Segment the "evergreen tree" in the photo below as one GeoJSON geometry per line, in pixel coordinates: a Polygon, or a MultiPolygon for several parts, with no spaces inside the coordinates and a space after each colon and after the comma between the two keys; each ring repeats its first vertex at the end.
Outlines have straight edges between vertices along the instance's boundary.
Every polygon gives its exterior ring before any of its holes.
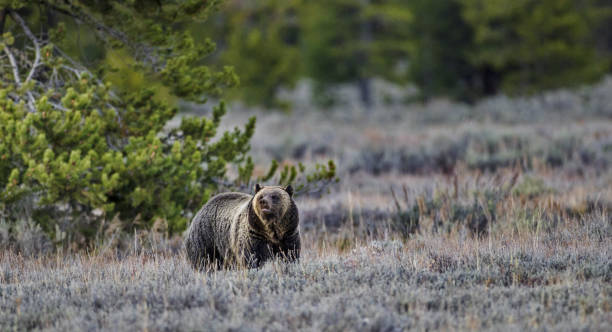
{"type": "MultiPolygon", "coordinates": [[[[215,72],[201,63],[215,48],[209,39],[197,43],[186,28],[195,20],[205,19],[217,6],[217,1],[72,1],[68,0],[28,1],[0,1],[0,54],[0,173],[0,218],[11,223],[21,218],[32,218],[57,239],[87,243],[99,228],[99,218],[121,220],[125,229],[151,226],[155,220],[165,220],[171,233],[183,230],[190,215],[204,203],[220,184],[226,184],[226,168],[234,164],[239,170],[238,182],[249,182],[253,165],[247,154],[256,119],[250,118],[244,128],[223,133],[216,141],[218,124],[226,110],[223,102],[215,107],[210,118],[184,118],[178,129],[163,130],[164,126],[178,110],[156,96],[152,88],[121,89],[101,79],[99,74],[112,69],[103,60],[95,72],[66,53],[61,46],[67,33],[65,21],[87,26],[106,50],[118,50],[131,58],[130,66],[151,82],[160,82],[174,97],[202,103],[206,98],[237,82],[237,77],[229,67],[215,72]]],[[[332,179],[334,170],[331,164],[312,174],[314,180],[332,179]]],[[[295,181],[297,172],[294,166],[285,170],[285,181],[295,181]]]]}
{"type": "Polygon", "coordinates": [[[572,85],[595,80],[605,72],[609,63],[598,57],[593,40],[593,31],[588,19],[587,10],[592,7],[588,3],[574,0],[519,0],[515,1],[495,0],[461,0],[464,7],[463,16],[473,29],[475,46],[469,58],[471,63],[482,72],[482,84],[484,93],[494,93],[500,89],[512,93],[527,93],[535,91],[572,85]]]}
{"type": "MultiPolygon", "coordinates": [[[[588,0],[581,3],[586,14],[587,23],[592,34],[591,38],[594,42],[598,55],[603,58],[612,59],[612,29],[609,28],[612,26],[612,3],[608,0],[588,0]]],[[[612,66],[610,66],[608,72],[612,71],[612,66]]]]}
{"type": "Polygon", "coordinates": [[[373,77],[378,76],[393,81],[401,81],[406,79],[406,75],[399,70],[410,49],[411,44],[407,34],[412,15],[405,1],[393,0],[363,0],[359,1],[345,0],[324,1],[320,0],[306,2],[300,13],[300,21],[303,28],[303,50],[306,75],[314,79],[316,83],[323,87],[339,83],[358,82],[362,103],[369,108],[372,102],[370,82],[373,77]]]}
{"type": "Polygon", "coordinates": [[[418,13],[410,26],[410,37],[415,43],[410,54],[410,75],[412,80],[420,89],[422,96],[426,99],[436,95],[445,95],[465,100],[472,100],[480,94],[475,85],[478,75],[477,69],[469,61],[470,52],[473,48],[473,32],[470,26],[466,23],[461,15],[461,5],[455,0],[410,0],[409,6],[413,13],[418,13]]]}
{"type": "Polygon", "coordinates": [[[240,99],[251,105],[256,104],[271,108],[280,108],[284,109],[288,107],[288,101],[278,100],[277,94],[280,87],[292,87],[300,73],[300,54],[299,49],[300,31],[297,13],[302,0],[267,0],[254,2],[241,0],[234,0],[224,5],[213,25],[222,36],[225,41],[219,60],[223,64],[232,64],[240,74],[240,88],[232,90],[235,97],[240,99]]]}

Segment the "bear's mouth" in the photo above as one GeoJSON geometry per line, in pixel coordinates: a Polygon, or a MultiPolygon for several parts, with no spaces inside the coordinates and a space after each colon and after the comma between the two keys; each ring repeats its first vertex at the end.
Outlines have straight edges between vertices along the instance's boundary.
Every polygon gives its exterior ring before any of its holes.
{"type": "Polygon", "coordinates": [[[265,208],[264,208],[262,209],[261,210],[261,211],[264,217],[269,218],[274,216],[274,214],[273,210],[265,208]]]}

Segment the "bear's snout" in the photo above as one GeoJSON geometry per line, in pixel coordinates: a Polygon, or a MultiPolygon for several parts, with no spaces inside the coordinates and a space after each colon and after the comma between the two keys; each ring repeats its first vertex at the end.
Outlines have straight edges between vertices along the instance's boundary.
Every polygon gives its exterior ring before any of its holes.
{"type": "Polygon", "coordinates": [[[270,209],[271,205],[268,199],[267,200],[265,196],[263,196],[259,198],[259,204],[262,210],[265,209],[270,209]]]}
{"type": "Polygon", "coordinates": [[[273,205],[270,199],[264,196],[263,196],[259,198],[259,204],[261,211],[265,216],[269,216],[273,214],[273,210],[272,209],[273,205]]]}

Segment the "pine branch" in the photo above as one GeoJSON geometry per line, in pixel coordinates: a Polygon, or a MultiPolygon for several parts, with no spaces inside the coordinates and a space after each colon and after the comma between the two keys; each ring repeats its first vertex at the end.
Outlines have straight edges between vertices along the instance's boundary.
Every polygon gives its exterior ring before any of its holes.
{"type": "Polygon", "coordinates": [[[129,38],[123,33],[114,29],[113,29],[102,23],[90,15],[82,11],[78,6],[67,0],[63,1],[70,7],[70,10],[63,8],[53,4],[48,4],[49,8],[57,12],[73,18],[84,22],[94,27],[98,31],[102,31],[115,39],[120,41],[126,45],[130,44],[129,38]]]}

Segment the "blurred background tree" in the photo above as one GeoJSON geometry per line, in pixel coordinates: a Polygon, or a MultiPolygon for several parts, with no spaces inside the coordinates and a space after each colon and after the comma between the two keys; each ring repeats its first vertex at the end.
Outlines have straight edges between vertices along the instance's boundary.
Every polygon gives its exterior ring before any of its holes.
{"type": "Polygon", "coordinates": [[[300,36],[297,13],[301,0],[265,0],[256,2],[248,1],[227,1],[217,19],[208,24],[199,26],[197,30],[203,33],[212,29],[223,36],[218,62],[223,65],[233,65],[240,74],[240,89],[235,89],[230,92],[234,98],[239,99],[250,105],[261,105],[265,107],[287,108],[286,101],[279,100],[277,94],[280,87],[293,87],[301,70],[300,66],[299,41],[300,36]]]}
{"type": "Polygon", "coordinates": [[[439,0],[411,0],[407,2],[410,10],[415,13],[413,21],[407,29],[410,33],[409,37],[415,44],[409,55],[410,67],[410,78],[420,89],[420,94],[425,100],[441,94],[462,100],[473,100],[477,94],[475,84],[478,74],[477,68],[470,63],[469,53],[474,47],[473,33],[472,28],[463,18],[461,14],[462,6],[457,1],[439,0]]]}
{"type": "Polygon", "coordinates": [[[500,91],[511,93],[527,93],[591,82],[599,78],[609,67],[611,61],[600,56],[596,48],[596,34],[598,23],[591,20],[590,10],[597,10],[597,3],[592,1],[558,0],[522,0],[509,2],[501,0],[462,0],[464,20],[473,28],[474,48],[470,50],[468,59],[472,65],[482,70],[481,91],[485,94],[491,94],[500,91]]]}
{"type": "Polygon", "coordinates": [[[232,97],[270,108],[277,104],[277,93],[281,87],[290,88],[300,79],[311,78],[315,88],[315,98],[333,95],[339,83],[355,85],[364,106],[369,107],[372,102],[371,79],[380,78],[400,85],[415,84],[424,100],[439,95],[472,102],[481,97],[498,93],[527,94],[544,90],[590,83],[610,72],[612,4],[604,0],[571,0],[551,1],[521,0],[512,2],[476,0],[380,0],[278,1],[270,0],[259,2],[233,0],[224,5],[213,21],[215,41],[219,39],[221,47],[214,61],[219,65],[234,64],[244,80],[240,87],[234,89],[232,97]]]}
{"type": "Polygon", "coordinates": [[[302,52],[305,69],[304,75],[313,79],[318,86],[319,91],[331,87],[335,84],[352,82],[357,84],[361,101],[366,108],[371,107],[372,100],[371,78],[379,77],[395,82],[403,82],[407,76],[402,70],[402,65],[406,65],[407,57],[412,42],[408,37],[408,27],[412,19],[412,15],[405,1],[387,0],[345,0],[327,1],[317,0],[305,2],[301,11],[300,20],[303,27],[302,52]]]}

